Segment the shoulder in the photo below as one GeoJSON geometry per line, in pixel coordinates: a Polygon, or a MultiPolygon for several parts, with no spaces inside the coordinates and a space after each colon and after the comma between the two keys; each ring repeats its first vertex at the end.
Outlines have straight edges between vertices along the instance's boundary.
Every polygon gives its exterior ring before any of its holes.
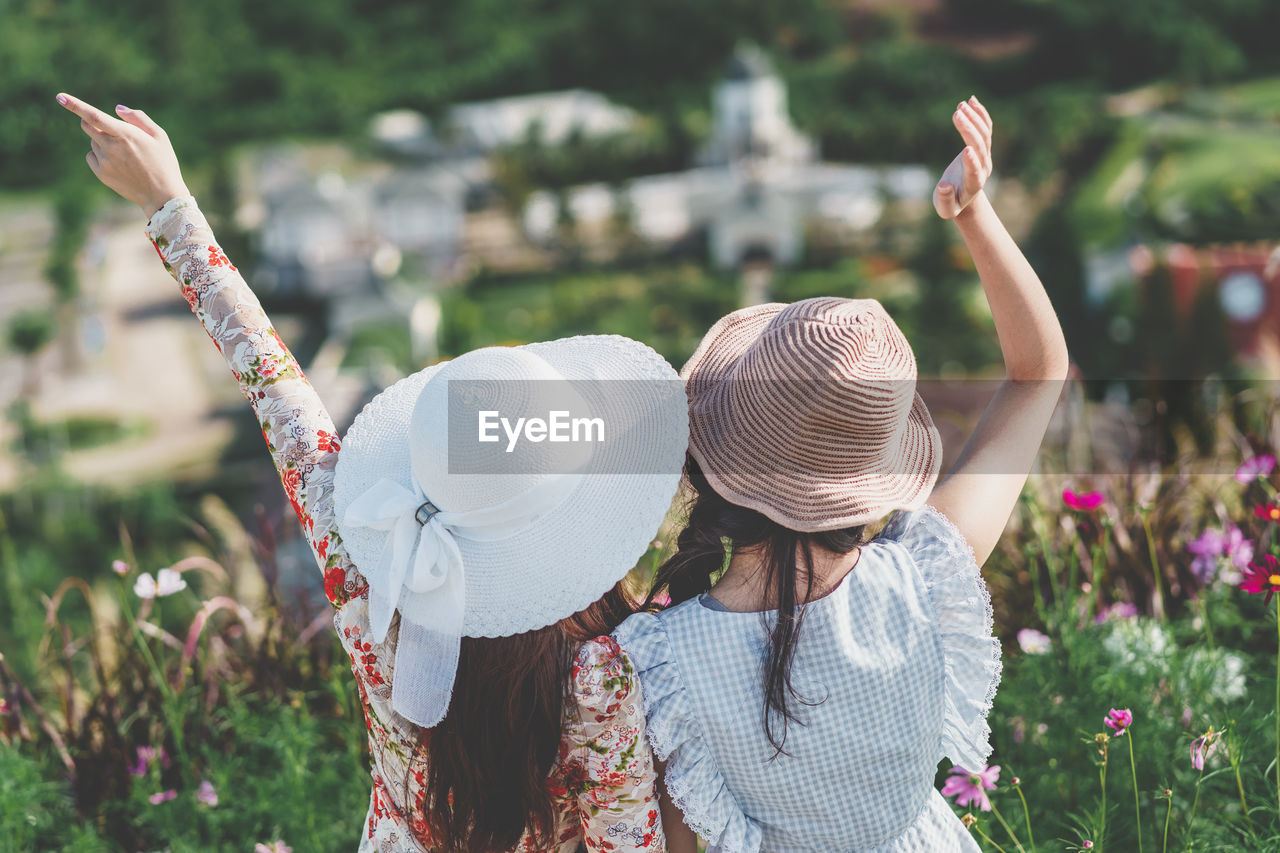
{"type": "Polygon", "coordinates": [[[933,506],[925,505],[913,511],[898,511],[874,542],[899,547],[908,553],[921,568],[927,581],[935,579],[938,575],[947,576],[959,569],[977,568],[974,551],[963,535],[947,516],[933,506]]]}
{"type": "Polygon", "coordinates": [[[621,704],[631,699],[637,688],[634,666],[629,656],[612,636],[600,636],[583,643],[578,650],[572,668],[572,679],[574,695],[580,707],[598,716],[615,714],[621,704]]]}

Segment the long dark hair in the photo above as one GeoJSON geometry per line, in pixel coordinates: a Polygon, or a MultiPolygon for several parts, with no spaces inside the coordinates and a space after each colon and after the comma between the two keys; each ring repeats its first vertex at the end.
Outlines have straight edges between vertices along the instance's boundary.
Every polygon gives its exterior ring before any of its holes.
{"type": "Polygon", "coordinates": [[[656,601],[665,588],[673,605],[710,590],[714,576],[725,566],[726,545],[734,552],[755,551],[763,558],[765,570],[763,589],[771,595],[777,618],[769,633],[763,679],[765,701],[762,711],[766,734],[777,755],[783,754],[788,724],[798,721],[791,702],[810,705],[820,701],[799,695],[791,684],[791,667],[805,612],[797,606],[810,599],[814,590],[813,547],[844,555],[864,541],[865,526],[813,533],[798,532],[785,527],[757,511],[731,503],[713,490],[696,461],[690,455],[686,460],[686,478],[693,492],[688,507],[688,522],[677,541],[677,552],[660,566],[643,609],[651,611],[659,609],[656,601]]]}
{"type": "Polygon", "coordinates": [[[426,753],[426,769],[417,774],[422,792],[412,799],[421,810],[421,820],[412,820],[420,840],[443,853],[496,853],[513,849],[527,831],[541,850],[554,846],[557,813],[548,778],[557,758],[576,653],[583,642],[610,632],[636,609],[622,581],[589,608],[544,628],[503,638],[462,638],[456,682],[447,715],[436,727],[420,731],[420,753],[426,753]]]}

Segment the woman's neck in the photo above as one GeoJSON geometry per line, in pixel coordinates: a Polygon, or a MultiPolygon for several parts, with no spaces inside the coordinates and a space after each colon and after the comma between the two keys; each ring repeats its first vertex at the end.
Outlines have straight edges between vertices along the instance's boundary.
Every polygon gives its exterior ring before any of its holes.
{"type": "MultiPolygon", "coordinates": [[[[734,552],[728,567],[713,588],[712,594],[721,604],[733,611],[747,612],[777,609],[776,590],[765,586],[767,555],[758,549],[734,552]]],[[[797,548],[796,559],[797,602],[803,603],[820,599],[834,590],[859,561],[861,549],[857,548],[845,553],[836,553],[811,545],[813,568],[813,586],[809,595],[805,596],[803,586],[805,555],[802,548],[797,548]]]]}

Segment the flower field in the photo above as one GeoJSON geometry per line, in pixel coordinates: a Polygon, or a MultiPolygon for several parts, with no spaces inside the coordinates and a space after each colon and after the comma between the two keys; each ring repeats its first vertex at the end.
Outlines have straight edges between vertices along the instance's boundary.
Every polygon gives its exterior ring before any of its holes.
{"type": "MultiPolygon", "coordinates": [[[[249,533],[218,501],[205,497],[91,495],[67,486],[0,503],[0,547],[4,587],[0,683],[0,846],[7,850],[352,850],[368,799],[366,747],[349,662],[332,637],[330,615],[309,565],[288,569],[291,522],[283,508],[249,533]]],[[[994,751],[988,768],[940,768],[938,783],[986,851],[1280,851],[1280,733],[1277,624],[1280,579],[1273,410],[1243,418],[1218,418],[1221,453],[1104,475],[1034,475],[999,547],[985,567],[1005,656],[1004,677],[990,718],[994,751]]],[[[639,571],[656,563],[660,541],[639,571]]]]}
{"type": "MultiPolygon", "coordinates": [[[[1003,681],[991,717],[994,751],[989,768],[955,768],[943,786],[985,850],[1246,851],[1280,850],[1280,692],[1275,590],[1280,590],[1280,563],[1277,559],[1276,459],[1262,450],[1246,450],[1234,473],[1222,473],[1223,464],[1185,463],[1170,469],[1092,478],[1092,490],[1053,492],[1049,477],[1029,486],[1011,532],[984,569],[993,591],[997,623],[1007,643],[1003,681]]],[[[1236,433],[1235,448],[1252,444],[1244,434],[1236,433]]]]}

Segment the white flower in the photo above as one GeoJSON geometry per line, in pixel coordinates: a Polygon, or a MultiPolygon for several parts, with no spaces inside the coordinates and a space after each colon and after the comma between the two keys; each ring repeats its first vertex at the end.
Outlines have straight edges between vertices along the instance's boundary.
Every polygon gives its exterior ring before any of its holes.
{"type": "Polygon", "coordinates": [[[1183,694],[1201,691],[1216,699],[1235,700],[1246,696],[1246,660],[1238,653],[1220,648],[1210,649],[1196,646],[1187,653],[1180,671],[1178,689],[1183,694]]]}
{"type": "Polygon", "coordinates": [[[1023,652],[1029,654],[1044,654],[1049,652],[1051,648],[1051,640],[1046,634],[1034,629],[1027,628],[1019,631],[1017,635],[1017,640],[1023,652]]]}
{"type": "Polygon", "coordinates": [[[156,578],[145,572],[141,573],[135,582],[133,590],[141,599],[153,599],[157,597],[164,597],[180,591],[187,587],[187,583],[181,577],[179,573],[169,568],[164,568],[159,571],[156,578]]]}
{"type": "Polygon", "coordinates": [[[139,598],[146,599],[153,599],[156,595],[156,581],[147,571],[139,574],[135,582],[133,589],[135,593],[139,598]]]}
{"type": "Polygon", "coordinates": [[[1174,645],[1169,631],[1152,618],[1134,618],[1111,623],[1112,629],[1103,641],[1103,646],[1110,654],[1117,665],[1140,675],[1147,676],[1167,673],[1170,664],[1165,653],[1174,645]]]}
{"type": "Polygon", "coordinates": [[[180,574],[170,568],[163,568],[157,573],[156,596],[164,597],[180,591],[187,587],[186,581],[182,579],[180,574]]]}

